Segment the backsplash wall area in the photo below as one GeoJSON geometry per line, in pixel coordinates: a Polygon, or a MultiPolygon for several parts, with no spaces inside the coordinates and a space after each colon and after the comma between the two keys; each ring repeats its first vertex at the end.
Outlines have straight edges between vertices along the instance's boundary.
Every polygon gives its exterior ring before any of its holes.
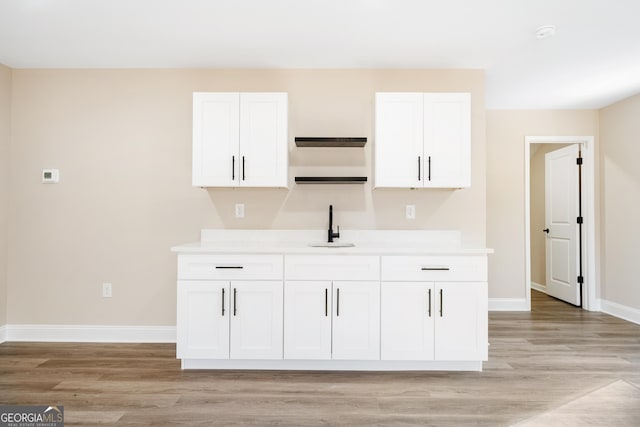
{"type": "Polygon", "coordinates": [[[175,325],[175,255],[169,252],[169,246],[197,240],[201,228],[327,228],[328,204],[335,205],[335,223],[344,229],[461,229],[467,246],[485,246],[486,222],[484,72],[480,70],[52,70],[13,69],[10,217],[8,271],[8,323],[15,324],[134,325],[175,325]],[[460,190],[373,190],[374,92],[471,92],[472,171],[471,188],[460,190]],[[289,189],[203,189],[191,187],[192,95],[193,91],[287,92],[289,97],[289,189]],[[296,148],[292,140],[295,136],[366,136],[369,140],[365,148],[296,148]],[[363,185],[294,185],[294,175],[330,174],[366,175],[370,181],[363,185]],[[42,168],[59,168],[60,184],[42,185],[40,178],[42,168]],[[102,282],[113,283],[113,298],[101,298],[102,282]],[[405,220],[406,204],[416,204],[417,219],[405,220]],[[245,219],[234,218],[234,204],[245,203],[245,219]]]}

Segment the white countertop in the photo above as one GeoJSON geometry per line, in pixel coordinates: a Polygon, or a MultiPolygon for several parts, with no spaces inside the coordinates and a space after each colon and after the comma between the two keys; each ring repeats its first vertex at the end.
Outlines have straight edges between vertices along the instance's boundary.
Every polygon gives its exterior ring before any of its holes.
{"type": "Polygon", "coordinates": [[[346,242],[353,243],[354,247],[311,247],[312,243],[326,242],[326,230],[202,230],[201,241],[171,247],[171,251],[179,253],[214,254],[283,254],[287,255],[298,254],[327,255],[484,255],[493,253],[493,249],[480,247],[474,248],[460,246],[460,235],[459,231],[439,230],[341,230],[341,238],[335,240],[342,243],[346,242]]]}

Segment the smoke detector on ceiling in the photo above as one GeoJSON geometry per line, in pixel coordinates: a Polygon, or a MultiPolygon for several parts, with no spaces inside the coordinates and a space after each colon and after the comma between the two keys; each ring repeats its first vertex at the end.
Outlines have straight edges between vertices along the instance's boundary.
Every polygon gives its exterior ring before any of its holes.
{"type": "Polygon", "coordinates": [[[536,30],[535,35],[537,39],[546,39],[554,36],[556,32],[556,27],[553,25],[545,25],[540,27],[536,30]]]}

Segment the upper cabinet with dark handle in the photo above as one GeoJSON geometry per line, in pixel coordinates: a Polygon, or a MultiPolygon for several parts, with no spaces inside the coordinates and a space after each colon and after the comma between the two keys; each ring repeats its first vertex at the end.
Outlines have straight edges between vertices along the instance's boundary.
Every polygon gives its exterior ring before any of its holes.
{"type": "Polygon", "coordinates": [[[470,186],[471,155],[471,95],[467,93],[377,93],[375,120],[376,125],[374,179],[374,186],[384,188],[462,188],[470,186]]]}
{"type": "Polygon", "coordinates": [[[227,92],[221,93],[195,92],[193,96],[193,156],[192,185],[202,187],[288,187],[288,95],[284,93],[249,93],[227,92]]]}

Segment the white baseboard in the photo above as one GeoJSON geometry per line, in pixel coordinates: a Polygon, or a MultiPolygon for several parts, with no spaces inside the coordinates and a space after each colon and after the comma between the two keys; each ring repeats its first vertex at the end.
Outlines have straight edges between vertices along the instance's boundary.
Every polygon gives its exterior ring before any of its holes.
{"type": "Polygon", "coordinates": [[[6,341],[7,341],[7,325],[2,325],[4,326],[0,326],[0,344],[6,341]]]}
{"type": "Polygon", "coordinates": [[[531,289],[541,292],[546,294],[546,286],[532,281],[531,284],[531,289]]]}
{"type": "Polygon", "coordinates": [[[489,311],[530,311],[530,308],[528,304],[526,299],[508,298],[489,298],[488,305],[489,311]]]}
{"type": "Polygon", "coordinates": [[[601,299],[600,302],[601,307],[601,311],[605,313],[628,321],[633,323],[640,324],[640,310],[613,302],[601,299]]]}
{"type": "Polygon", "coordinates": [[[114,326],[92,325],[5,325],[4,341],[32,341],[55,342],[97,342],[130,343],[176,343],[176,328],[172,326],[114,326]]]}

